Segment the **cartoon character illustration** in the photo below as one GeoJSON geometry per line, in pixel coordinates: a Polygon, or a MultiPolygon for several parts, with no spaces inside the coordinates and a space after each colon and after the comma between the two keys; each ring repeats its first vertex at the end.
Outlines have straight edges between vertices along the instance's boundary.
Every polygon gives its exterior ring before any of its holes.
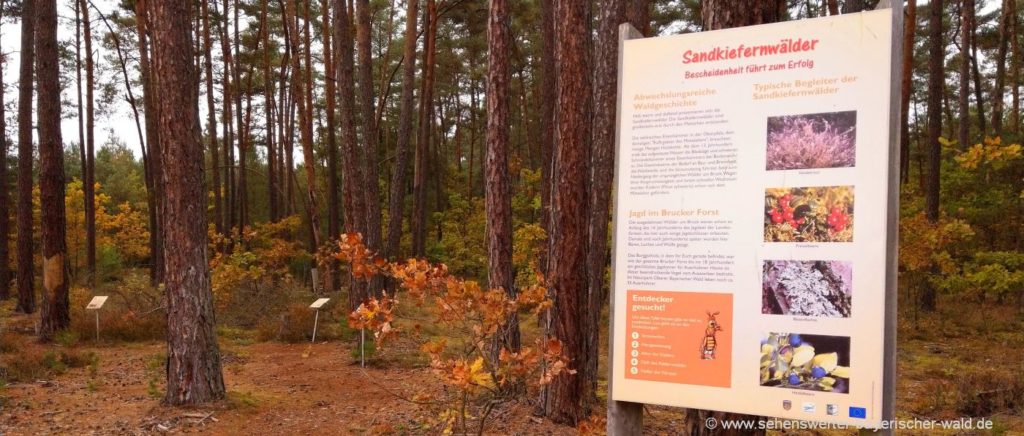
{"type": "Polygon", "coordinates": [[[701,360],[714,360],[716,356],[717,342],[716,337],[716,333],[723,330],[715,318],[721,312],[713,312],[707,311],[708,321],[701,347],[701,360]]]}

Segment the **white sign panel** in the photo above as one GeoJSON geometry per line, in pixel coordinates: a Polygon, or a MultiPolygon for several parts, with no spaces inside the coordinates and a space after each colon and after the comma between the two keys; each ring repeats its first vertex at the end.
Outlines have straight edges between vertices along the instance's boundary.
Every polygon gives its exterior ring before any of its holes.
{"type": "Polygon", "coordinates": [[[85,309],[90,310],[97,310],[101,308],[105,303],[109,297],[107,296],[94,296],[85,309]]]}
{"type": "Polygon", "coordinates": [[[623,42],[614,239],[613,399],[620,401],[659,404],[866,426],[882,420],[891,85],[892,11],[883,11],[623,42]]]}
{"type": "Polygon", "coordinates": [[[329,302],[330,298],[320,298],[313,302],[310,306],[310,308],[315,309],[319,309],[323,307],[327,302],[329,302]]]}

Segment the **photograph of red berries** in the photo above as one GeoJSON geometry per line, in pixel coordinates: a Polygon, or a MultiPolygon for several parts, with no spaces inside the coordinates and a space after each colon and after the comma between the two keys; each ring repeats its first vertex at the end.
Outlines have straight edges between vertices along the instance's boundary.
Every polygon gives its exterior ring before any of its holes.
{"type": "Polygon", "coordinates": [[[856,111],[837,112],[769,117],[767,121],[767,136],[766,169],[770,171],[785,170],[854,167],[856,155],[856,111]]]}
{"type": "Polygon", "coordinates": [[[850,186],[826,186],[822,187],[773,188],[766,189],[764,211],[764,234],[766,242],[853,242],[854,206],[854,188],[850,186]]]}
{"type": "Polygon", "coordinates": [[[769,333],[762,338],[760,364],[760,386],[839,393],[848,393],[850,386],[850,337],[841,336],[817,335],[790,333],[769,333]]]}
{"type": "Polygon", "coordinates": [[[852,262],[842,261],[766,260],[763,265],[762,288],[762,314],[808,316],[830,318],[847,318],[851,316],[852,308],[852,262]]]}

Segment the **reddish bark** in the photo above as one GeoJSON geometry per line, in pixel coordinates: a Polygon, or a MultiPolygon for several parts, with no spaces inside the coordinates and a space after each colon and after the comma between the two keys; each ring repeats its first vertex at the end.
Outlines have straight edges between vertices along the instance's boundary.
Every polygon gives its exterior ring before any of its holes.
{"type": "MultiPolygon", "coordinates": [[[[202,32],[204,52],[203,57],[205,76],[207,112],[207,132],[209,143],[214,200],[213,205],[213,217],[216,233],[223,233],[223,227],[222,212],[223,206],[221,180],[221,174],[219,170],[220,155],[218,149],[217,135],[216,108],[214,98],[212,53],[213,49],[211,37],[209,10],[209,1],[200,1],[203,28],[202,32]]],[[[273,180],[271,176],[270,190],[273,191],[273,180]]]]}
{"type": "Polygon", "coordinates": [[[38,89],[38,119],[40,174],[41,228],[43,264],[43,285],[41,291],[41,320],[40,335],[45,339],[50,339],[57,332],[66,328],[70,322],[66,246],[65,186],[63,158],[63,147],[61,135],[61,104],[59,74],[59,53],[57,35],[57,13],[55,0],[43,0],[36,3],[36,78],[38,89]]]}
{"type": "Polygon", "coordinates": [[[163,141],[164,229],[166,246],[165,271],[165,290],[167,310],[167,383],[165,401],[171,405],[196,404],[224,398],[225,392],[215,328],[213,300],[208,269],[206,199],[203,175],[203,148],[198,127],[198,79],[192,59],[193,49],[191,28],[192,6],[190,2],[160,2],[153,3],[153,72],[161,97],[158,101],[158,133],[163,141]]]}
{"type": "MultiPolygon", "coordinates": [[[[576,0],[555,0],[554,16],[561,20],[555,31],[555,67],[556,81],[555,124],[556,134],[554,174],[556,178],[553,188],[548,285],[555,302],[551,315],[550,334],[563,343],[563,352],[574,368],[581,368],[585,363],[585,337],[587,333],[586,300],[587,279],[586,266],[588,185],[587,181],[590,143],[591,71],[589,63],[589,3],[576,0]]],[[[573,425],[590,415],[586,407],[592,394],[588,381],[576,375],[563,374],[555,378],[549,388],[545,411],[552,420],[573,425]]]]}
{"type": "MultiPolygon", "coordinates": [[[[507,0],[490,0],[488,20],[487,126],[486,137],[487,147],[485,161],[485,206],[487,218],[488,286],[492,289],[502,289],[511,300],[517,296],[512,265],[512,241],[511,190],[509,171],[509,115],[510,79],[509,64],[511,42],[508,4],[507,0]]],[[[496,358],[502,348],[518,352],[520,345],[520,336],[517,314],[512,312],[501,330],[495,335],[491,353],[496,358]]]]}
{"type": "Polygon", "coordinates": [[[95,85],[91,22],[89,15],[89,8],[85,1],[79,3],[82,18],[83,34],[85,53],[86,91],[85,135],[86,139],[84,146],[83,163],[84,170],[82,175],[86,232],[86,263],[89,283],[95,283],[96,265],[96,224],[95,201],[95,165],[94,160],[95,138],[95,122],[94,93],[95,85]]]}
{"type": "Polygon", "coordinates": [[[413,110],[413,89],[415,85],[415,76],[418,3],[418,0],[408,0],[406,10],[406,25],[403,55],[403,74],[396,151],[389,196],[389,224],[384,253],[389,259],[398,256],[399,244],[401,239],[408,167],[410,138],[411,137],[413,110]]]}
{"type": "Polygon", "coordinates": [[[427,215],[426,195],[427,191],[428,160],[433,122],[433,97],[437,24],[437,8],[434,0],[427,0],[427,12],[424,17],[425,38],[422,85],[420,97],[419,118],[419,128],[416,145],[413,188],[413,209],[410,226],[412,241],[412,254],[420,257],[424,256],[426,251],[427,215]]]}
{"type": "MultiPolygon", "coordinates": [[[[0,94],[0,300],[5,300],[10,297],[10,271],[9,267],[10,255],[8,246],[10,237],[10,188],[8,172],[8,150],[9,144],[7,140],[6,129],[5,109],[4,105],[5,99],[0,94]]],[[[3,75],[4,59],[0,55],[0,89],[4,89],[3,75]]],[[[0,0],[0,19],[3,19],[3,1],[0,0]]]]}
{"type": "MultiPolygon", "coordinates": [[[[902,70],[901,116],[901,156],[900,173],[902,182],[909,180],[910,157],[910,142],[909,113],[912,84],[913,53],[914,35],[916,28],[916,0],[907,3],[904,25],[904,30],[902,70]]],[[[968,62],[965,57],[964,62],[968,62]]]]}
{"type": "MultiPolygon", "coordinates": [[[[596,332],[607,297],[605,270],[609,261],[608,238],[615,146],[617,91],[619,24],[628,16],[634,27],[642,28],[645,23],[649,26],[649,19],[644,12],[647,8],[646,1],[635,1],[631,3],[632,10],[627,11],[623,3],[615,0],[602,0],[597,9],[597,35],[594,52],[593,124],[591,134],[592,153],[590,159],[589,178],[591,186],[589,198],[587,265],[588,278],[586,312],[588,325],[596,332]]],[[[577,374],[590,382],[590,391],[596,391],[599,349],[598,334],[587,335],[585,361],[577,374]]]]}
{"type": "MultiPolygon", "coordinates": [[[[345,232],[364,232],[367,215],[363,188],[364,180],[361,162],[357,148],[355,107],[353,42],[346,0],[334,0],[334,13],[333,22],[335,29],[334,41],[337,66],[336,70],[336,80],[338,88],[338,102],[341,108],[341,158],[343,170],[343,196],[348,198],[352,207],[345,209],[345,232]]],[[[366,297],[365,283],[352,279],[348,295],[348,305],[353,311],[366,297]]]]}
{"type": "MultiPolygon", "coordinates": [[[[554,19],[553,0],[540,0],[541,19],[540,88],[538,95],[540,114],[538,115],[540,123],[541,187],[541,211],[540,224],[546,234],[550,235],[551,202],[554,138],[554,113],[555,91],[554,58],[554,19]]],[[[543,251],[538,263],[542,273],[547,274],[547,252],[543,251]]],[[[472,157],[469,162],[472,166],[472,157]]]]}
{"type": "Polygon", "coordinates": [[[35,0],[24,0],[22,4],[21,42],[20,59],[18,110],[18,172],[17,185],[18,195],[17,218],[17,276],[18,298],[16,310],[23,313],[33,313],[35,309],[33,242],[33,210],[32,199],[33,177],[33,115],[32,117],[34,74],[35,31],[35,0]]]}

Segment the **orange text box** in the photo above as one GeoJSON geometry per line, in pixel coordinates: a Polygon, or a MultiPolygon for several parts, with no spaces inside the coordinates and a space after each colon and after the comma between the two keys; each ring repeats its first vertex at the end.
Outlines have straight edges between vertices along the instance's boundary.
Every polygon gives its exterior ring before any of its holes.
{"type": "Polygon", "coordinates": [[[732,342],[733,330],[732,294],[687,292],[628,290],[627,295],[625,377],[631,379],[722,387],[731,387],[732,342]]]}

